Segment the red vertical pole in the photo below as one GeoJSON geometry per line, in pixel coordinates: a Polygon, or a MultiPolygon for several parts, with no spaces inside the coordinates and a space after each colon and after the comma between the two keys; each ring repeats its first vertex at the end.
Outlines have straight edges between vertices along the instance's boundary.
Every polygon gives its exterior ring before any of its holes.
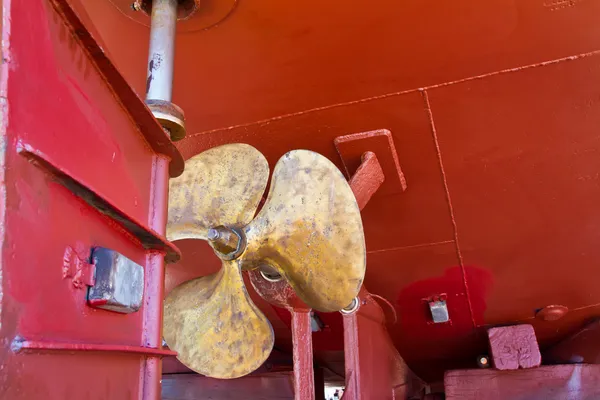
{"type": "Polygon", "coordinates": [[[291,309],[292,319],[293,360],[294,366],[294,384],[295,400],[315,400],[315,392],[313,362],[312,336],[311,321],[311,309],[291,309]]]}
{"type": "Polygon", "coordinates": [[[360,400],[360,371],[359,348],[359,344],[357,318],[357,313],[346,315],[343,316],[344,336],[345,371],[346,381],[346,386],[344,391],[343,400],[360,400]]]}
{"type": "MultiPolygon", "coordinates": [[[[164,252],[149,252],[147,256],[145,274],[143,327],[142,340],[144,346],[152,348],[162,348],[162,305],[164,294],[164,252]]],[[[151,198],[149,224],[152,229],[161,234],[165,234],[166,228],[168,205],[168,175],[169,160],[166,156],[155,156],[152,175],[151,198]]],[[[142,389],[142,400],[158,400],[161,396],[162,359],[157,356],[148,356],[145,360],[142,389]]]]}
{"type": "Polygon", "coordinates": [[[385,316],[382,309],[368,292],[363,287],[359,296],[360,308],[352,313],[343,315],[346,388],[344,392],[343,400],[354,400],[373,399],[382,400],[405,399],[418,394],[422,387],[422,383],[408,367],[392,343],[385,325],[385,316]]]}

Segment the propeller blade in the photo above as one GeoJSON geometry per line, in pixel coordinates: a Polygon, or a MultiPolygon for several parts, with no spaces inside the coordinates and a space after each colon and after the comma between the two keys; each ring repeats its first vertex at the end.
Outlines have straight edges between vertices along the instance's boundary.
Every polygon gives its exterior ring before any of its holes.
{"type": "Polygon", "coordinates": [[[177,351],[179,360],[190,369],[206,376],[224,379],[240,377],[258,369],[268,357],[274,344],[274,336],[272,328],[268,320],[250,299],[246,290],[238,261],[223,261],[223,268],[215,274],[188,281],[173,289],[164,301],[164,312],[163,335],[170,349],[177,351]]]}
{"type": "Polygon", "coordinates": [[[349,305],[360,290],[366,269],[366,252],[360,212],[351,188],[338,168],[326,158],[314,152],[305,150],[295,150],[284,155],[275,166],[270,191],[265,204],[257,216],[245,229],[247,244],[246,252],[242,255],[244,268],[254,268],[267,264],[279,271],[294,289],[298,296],[309,306],[317,310],[327,312],[337,311],[349,305]]]}
{"type": "Polygon", "coordinates": [[[269,175],[269,168],[265,157],[252,146],[244,144],[229,144],[210,149],[195,156],[186,161],[185,169],[182,175],[170,180],[167,238],[173,240],[192,238],[206,240],[209,228],[221,225],[240,228],[248,224],[253,218],[266,187],[269,175]]]}

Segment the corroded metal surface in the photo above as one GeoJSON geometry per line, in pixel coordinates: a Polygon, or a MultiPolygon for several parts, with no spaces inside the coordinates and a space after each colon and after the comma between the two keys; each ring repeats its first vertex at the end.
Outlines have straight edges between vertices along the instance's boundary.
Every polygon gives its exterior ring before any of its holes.
{"type": "Polygon", "coordinates": [[[362,284],[366,266],[366,253],[359,208],[351,189],[340,171],[326,158],[314,152],[303,150],[287,152],[276,164],[269,194],[266,203],[257,216],[246,228],[247,249],[243,255],[244,267],[252,268],[266,263],[276,268],[292,286],[300,298],[310,307],[320,311],[336,311],[348,305],[357,294],[362,284]]]}
{"type": "Polygon", "coordinates": [[[187,160],[184,173],[179,177],[170,181],[169,215],[167,229],[167,237],[171,240],[193,238],[206,240],[209,228],[221,225],[240,228],[249,223],[254,215],[267,183],[269,170],[267,162],[263,155],[251,146],[243,144],[230,144],[208,150],[187,160]]]}
{"type": "Polygon", "coordinates": [[[179,360],[195,371],[204,375],[217,378],[234,378],[248,374],[260,366],[268,358],[274,343],[274,335],[270,324],[266,318],[251,301],[245,289],[238,261],[224,261],[222,269],[215,274],[186,282],[174,289],[165,300],[164,313],[164,337],[170,348],[177,351],[179,360]]]}

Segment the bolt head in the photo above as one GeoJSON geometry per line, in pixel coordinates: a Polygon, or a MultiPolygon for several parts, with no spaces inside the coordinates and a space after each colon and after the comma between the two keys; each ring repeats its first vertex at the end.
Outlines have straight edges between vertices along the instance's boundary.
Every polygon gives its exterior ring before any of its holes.
{"type": "Polygon", "coordinates": [[[213,241],[218,239],[220,235],[219,236],[219,232],[216,229],[210,228],[207,235],[208,239],[209,240],[213,241]]]}
{"type": "Polygon", "coordinates": [[[554,321],[558,320],[562,318],[567,314],[569,310],[566,306],[558,305],[550,305],[541,309],[536,312],[536,317],[544,321],[554,321]]]}

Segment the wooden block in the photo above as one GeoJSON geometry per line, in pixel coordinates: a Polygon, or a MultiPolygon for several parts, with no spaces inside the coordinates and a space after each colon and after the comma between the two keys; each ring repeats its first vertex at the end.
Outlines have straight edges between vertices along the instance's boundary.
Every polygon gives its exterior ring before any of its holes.
{"type": "Polygon", "coordinates": [[[510,399],[549,400],[600,399],[600,365],[582,364],[543,366],[538,368],[504,371],[489,369],[463,370],[449,371],[445,373],[444,381],[446,400],[506,400],[510,399]]]}
{"type": "Polygon", "coordinates": [[[538,367],[541,363],[541,355],[533,327],[530,325],[515,325],[513,326],[492,328],[488,330],[488,335],[491,354],[495,368],[502,370],[513,370],[521,368],[529,368],[538,367]]]}

